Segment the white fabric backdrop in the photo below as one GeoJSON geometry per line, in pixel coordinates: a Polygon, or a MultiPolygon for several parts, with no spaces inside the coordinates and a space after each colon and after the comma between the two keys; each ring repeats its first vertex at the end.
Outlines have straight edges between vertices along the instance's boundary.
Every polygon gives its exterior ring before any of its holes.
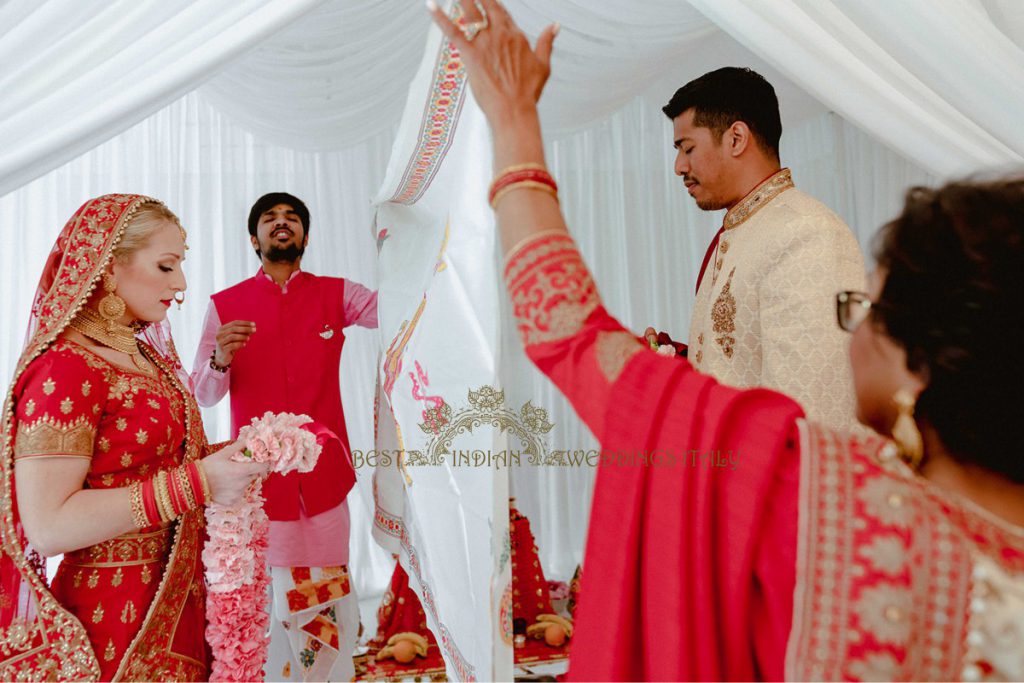
{"type": "Polygon", "coordinates": [[[875,132],[880,139],[917,162],[944,175],[963,174],[982,168],[1024,163],[1024,132],[1017,122],[1017,112],[1024,111],[1024,51],[996,26],[981,5],[961,0],[903,0],[884,4],[845,0],[689,0],[712,21],[843,116],[875,132]]]}
{"type": "Polygon", "coordinates": [[[218,0],[193,0],[173,3],[162,0],[104,0],[98,3],[75,0],[9,0],[0,6],[0,90],[5,94],[0,101],[0,195],[81,154],[189,92],[221,66],[317,5],[321,0],[239,0],[228,4],[218,0]]]}
{"type": "Polygon", "coordinates": [[[202,96],[262,139],[298,149],[318,150],[354,145],[397,124],[409,84],[422,57],[429,20],[421,2],[381,0],[374,2],[328,2],[281,31],[281,35],[263,42],[200,88],[202,96]]]}
{"type": "MultiPolygon", "coordinates": [[[[427,16],[415,0],[267,0],[162,2],[158,0],[8,0],[0,6],[0,89],[0,196],[119,133],[209,79],[202,94],[241,125],[270,141],[306,149],[338,148],[360,142],[393,126],[426,37],[427,16]]],[[[1024,106],[1024,12],[1010,0],[777,0],[658,0],[579,3],[572,0],[508,0],[507,6],[533,36],[547,23],[560,20],[564,28],[556,44],[554,76],[542,109],[551,134],[580,130],[613,112],[664,75],[695,74],[729,63],[770,64],[790,81],[780,83],[780,94],[797,119],[822,111],[819,100],[922,165],[946,176],[1024,160],[1024,133],[1014,121],[1024,106]],[[749,61],[742,44],[763,58],[749,61]]]]}

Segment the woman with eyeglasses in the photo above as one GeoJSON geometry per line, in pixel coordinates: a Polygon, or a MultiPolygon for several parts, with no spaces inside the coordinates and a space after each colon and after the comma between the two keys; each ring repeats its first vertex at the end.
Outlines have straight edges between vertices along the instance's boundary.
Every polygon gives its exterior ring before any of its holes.
{"type": "Polygon", "coordinates": [[[506,281],[527,353],[561,390],[602,443],[604,457],[597,476],[569,676],[573,680],[956,680],[1012,680],[1024,677],[1024,467],[1018,430],[1024,423],[1024,354],[1024,180],[953,183],[937,190],[911,189],[902,213],[879,233],[871,291],[838,294],[838,323],[852,334],[850,351],[860,419],[882,437],[856,437],[809,423],[794,400],[766,389],[736,390],[698,373],[683,359],[650,351],[608,313],[560,213],[555,182],[547,172],[536,104],[548,75],[555,25],[542,32],[535,50],[496,0],[463,3],[464,15],[458,27],[434,6],[431,13],[463,57],[472,89],[492,128],[496,176],[491,193],[506,259],[506,281]]]}

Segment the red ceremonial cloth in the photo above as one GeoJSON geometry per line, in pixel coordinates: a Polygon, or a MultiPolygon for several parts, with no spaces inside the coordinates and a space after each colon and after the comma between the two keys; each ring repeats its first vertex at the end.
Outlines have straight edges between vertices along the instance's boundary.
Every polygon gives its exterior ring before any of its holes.
{"type": "Polygon", "coordinates": [[[538,614],[552,614],[549,589],[539,559],[538,552],[528,519],[515,508],[510,507],[510,526],[513,602],[513,619],[525,619],[527,625],[535,623],[538,614]]]}
{"type": "Polygon", "coordinates": [[[769,390],[736,391],[696,372],[685,359],[655,355],[638,344],[613,382],[605,375],[609,353],[597,339],[618,335],[630,346],[636,341],[600,306],[589,315],[582,330],[571,338],[528,346],[529,357],[559,386],[603,445],[591,514],[570,669],[571,680],[720,680],[781,679],[791,620],[795,576],[798,461],[796,421],[803,414],[796,402],[769,390]]]}

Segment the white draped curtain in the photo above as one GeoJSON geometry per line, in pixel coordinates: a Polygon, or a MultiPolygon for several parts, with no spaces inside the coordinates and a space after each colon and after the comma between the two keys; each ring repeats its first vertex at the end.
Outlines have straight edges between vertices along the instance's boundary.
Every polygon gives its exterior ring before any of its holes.
{"type": "Polygon", "coordinates": [[[856,0],[774,0],[770,3],[753,0],[689,0],[709,19],[844,117],[869,129],[881,140],[926,167],[944,175],[961,174],[983,168],[1024,163],[1024,131],[1015,121],[1024,104],[1024,50],[996,25],[981,4],[967,0],[903,0],[885,3],[856,0]]]}
{"type": "MultiPolygon", "coordinates": [[[[169,3],[158,0],[8,0],[0,6],[0,122],[0,196],[123,131],[200,85],[204,97],[242,126],[266,140],[297,148],[319,150],[354,145],[393,126],[425,41],[428,16],[418,2],[407,0],[238,0],[185,0],[169,3]]],[[[659,0],[580,3],[569,0],[508,0],[507,6],[532,36],[553,20],[563,25],[554,56],[555,71],[542,107],[550,133],[564,133],[590,126],[667,77],[676,81],[731,62],[760,66],[779,87],[788,111],[802,117],[829,107],[924,167],[945,176],[1024,161],[1024,134],[1014,119],[1024,108],[1024,14],[1013,0],[774,0],[659,0]]]]}
{"type": "Polygon", "coordinates": [[[119,0],[96,2],[57,0],[12,0],[0,5],[0,85],[0,118],[3,122],[0,149],[0,195],[85,152],[190,91],[219,68],[319,4],[323,0],[244,0],[228,3],[217,0],[195,0],[169,3],[158,0],[119,0]]]}
{"type": "MultiPolygon", "coordinates": [[[[89,196],[112,191],[146,192],[165,200],[190,229],[188,304],[171,315],[179,347],[190,366],[208,294],[251,274],[257,265],[247,246],[244,221],[250,203],[264,191],[286,189],[306,199],[313,213],[311,248],[304,265],[316,273],[345,275],[372,287],[376,280],[370,197],[379,185],[409,81],[422,54],[428,21],[420,2],[412,0],[185,0],[169,3],[158,0],[5,0],[0,9],[0,227],[7,241],[0,253],[0,384],[6,385],[19,351],[29,304],[45,255],[64,221],[89,196]]],[[[541,107],[564,207],[610,309],[634,330],[652,324],[685,339],[697,266],[721,217],[696,211],[672,174],[668,123],[658,110],[676,87],[705,71],[724,65],[749,65],[767,75],[779,93],[784,118],[783,157],[801,187],[826,202],[849,222],[864,245],[879,224],[895,213],[906,185],[1022,162],[1024,135],[1015,120],[1024,109],[1024,12],[1017,0],[776,0],[623,0],[583,3],[567,0],[507,0],[509,9],[533,36],[549,21],[561,22],[552,78],[541,107]]],[[[581,556],[592,471],[519,471],[515,483],[517,501],[534,523],[545,567],[553,578],[566,578],[581,556]]],[[[354,331],[343,360],[343,389],[354,449],[372,445],[371,399],[378,340],[370,332],[354,331]]],[[[585,449],[593,440],[544,380],[510,387],[553,412],[552,447],[585,449]]],[[[365,593],[385,582],[390,569],[369,541],[367,518],[354,511],[353,555],[358,589],[365,593]]],[[[227,432],[224,408],[206,412],[212,438],[227,432]]]]}

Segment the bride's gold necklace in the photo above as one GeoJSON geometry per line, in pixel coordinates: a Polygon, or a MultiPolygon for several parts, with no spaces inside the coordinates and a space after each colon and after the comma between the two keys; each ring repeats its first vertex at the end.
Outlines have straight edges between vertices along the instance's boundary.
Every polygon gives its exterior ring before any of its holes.
{"type": "Polygon", "coordinates": [[[83,307],[75,318],[71,321],[70,326],[85,336],[102,345],[129,355],[134,365],[143,372],[149,375],[153,375],[153,369],[142,355],[137,342],[133,328],[119,323],[102,318],[99,313],[88,307],[83,307]]]}

